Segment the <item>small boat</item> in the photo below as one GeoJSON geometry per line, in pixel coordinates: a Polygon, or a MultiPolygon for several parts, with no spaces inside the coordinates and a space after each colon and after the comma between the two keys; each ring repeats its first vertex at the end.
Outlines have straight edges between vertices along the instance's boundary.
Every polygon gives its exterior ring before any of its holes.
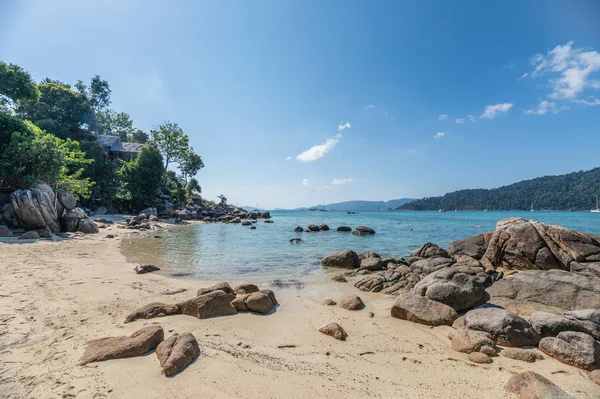
{"type": "Polygon", "coordinates": [[[533,205],[533,201],[531,204],[530,212],[535,212],[533,205]]]}
{"type": "Polygon", "coordinates": [[[598,195],[596,195],[596,208],[591,210],[591,212],[596,213],[600,213],[600,209],[599,204],[598,195]]]}
{"type": "Polygon", "coordinates": [[[440,209],[439,212],[442,213],[446,212],[446,209],[440,209]]]}

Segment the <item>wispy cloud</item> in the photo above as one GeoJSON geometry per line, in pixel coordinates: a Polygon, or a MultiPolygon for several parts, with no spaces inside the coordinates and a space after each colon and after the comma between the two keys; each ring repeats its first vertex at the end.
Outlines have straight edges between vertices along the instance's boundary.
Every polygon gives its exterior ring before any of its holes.
{"type": "Polygon", "coordinates": [[[515,68],[515,64],[514,62],[510,62],[508,63],[504,65],[503,64],[503,69],[507,69],[511,70],[515,68]]]}
{"type": "Polygon", "coordinates": [[[433,136],[433,138],[438,139],[444,138],[445,134],[444,132],[438,132],[437,134],[433,136]]]}
{"type": "Polygon", "coordinates": [[[346,129],[347,129],[351,128],[351,124],[348,122],[344,123],[343,123],[339,125],[338,126],[338,132],[340,132],[346,129]]]}
{"type": "Polygon", "coordinates": [[[463,124],[466,123],[466,120],[462,118],[457,118],[456,120],[455,118],[455,123],[459,124],[463,124]]]}
{"type": "Polygon", "coordinates": [[[476,117],[473,115],[468,115],[467,118],[468,119],[472,122],[475,122],[476,121],[476,117]]]}
{"type": "Polygon", "coordinates": [[[600,99],[594,97],[589,100],[573,100],[573,102],[582,104],[590,106],[596,106],[600,105],[600,99]]]}
{"type": "Polygon", "coordinates": [[[292,158],[293,157],[290,156],[286,157],[286,160],[292,160],[292,158]]]}
{"type": "Polygon", "coordinates": [[[372,109],[376,108],[376,106],[372,104],[368,104],[363,108],[368,109],[372,109]]]}
{"type": "Polygon", "coordinates": [[[304,186],[308,186],[309,184],[309,180],[307,179],[303,179],[302,181],[302,185],[304,186]]]}
{"type": "Polygon", "coordinates": [[[409,149],[408,149],[404,151],[403,150],[403,154],[407,155],[414,154],[418,151],[417,150],[413,148],[409,149]]]}
{"type": "Polygon", "coordinates": [[[557,103],[545,100],[540,102],[537,107],[538,108],[525,110],[525,114],[530,114],[543,115],[550,111],[551,112],[555,113],[559,112],[559,108],[558,110],[556,104],[557,103]]]}
{"type": "Polygon", "coordinates": [[[352,183],[353,179],[351,178],[342,178],[340,179],[335,179],[330,183],[333,185],[343,185],[347,184],[352,183]]]}
{"type": "Polygon", "coordinates": [[[317,160],[323,157],[335,147],[342,137],[341,133],[338,134],[332,138],[327,139],[323,144],[316,145],[305,151],[297,156],[296,159],[302,162],[312,162],[317,160]]]}
{"type": "Polygon", "coordinates": [[[441,114],[438,116],[438,120],[441,121],[446,120],[448,119],[448,115],[446,114],[441,114]]]}
{"type": "Polygon", "coordinates": [[[508,113],[509,110],[513,107],[513,103],[500,103],[502,104],[488,105],[485,109],[483,113],[480,118],[488,119],[492,119],[502,114],[508,113]]]}

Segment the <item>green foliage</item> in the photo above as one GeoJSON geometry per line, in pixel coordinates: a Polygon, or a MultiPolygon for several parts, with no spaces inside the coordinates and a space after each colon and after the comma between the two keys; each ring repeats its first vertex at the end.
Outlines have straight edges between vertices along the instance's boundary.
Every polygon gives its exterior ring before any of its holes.
{"type": "Polygon", "coordinates": [[[529,210],[532,203],[536,210],[589,210],[595,208],[595,196],[600,193],[600,167],[587,171],[581,171],[563,175],[542,177],[523,181],[506,186],[489,190],[481,189],[462,190],[450,193],[440,197],[425,198],[406,204],[397,209],[404,210],[436,210],[440,209],[457,210],[529,210]]]}
{"type": "Polygon", "coordinates": [[[189,147],[182,155],[179,164],[179,168],[182,174],[184,180],[187,182],[188,177],[194,177],[204,165],[202,160],[200,156],[195,153],[192,147],[189,147]]]}
{"type": "Polygon", "coordinates": [[[97,206],[103,206],[110,207],[119,190],[120,184],[118,177],[118,172],[121,166],[122,161],[106,159],[104,148],[96,139],[80,141],[81,148],[85,153],[87,158],[94,160],[86,169],[83,174],[83,178],[88,178],[92,181],[97,183],[91,189],[91,195],[92,203],[97,206]]]}
{"type": "Polygon", "coordinates": [[[139,129],[137,129],[131,136],[129,140],[130,142],[144,144],[148,142],[150,138],[148,134],[143,131],[139,129]]]}
{"type": "Polygon", "coordinates": [[[23,101],[37,101],[40,96],[40,92],[36,84],[28,73],[19,66],[14,64],[7,64],[3,62],[0,62],[0,105],[6,105],[11,101],[15,103],[19,103],[23,101]]]}
{"type": "Polygon", "coordinates": [[[95,115],[97,126],[97,134],[119,136],[122,142],[128,142],[130,137],[134,134],[136,130],[133,126],[133,123],[128,114],[123,112],[117,113],[113,109],[109,109],[96,113],[95,115]]]}
{"type": "Polygon", "coordinates": [[[220,201],[219,205],[224,206],[224,207],[227,206],[227,198],[222,194],[217,197],[218,199],[219,197],[220,201]]]}
{"type": "Polygon", "coordinates": [[[156,144],[164,160],[164,170],[167,171],[168,165],[173,162],[180,162],[183,158],[188,150],[189,144],[189,139],[177,123],[165,122],[156,129],[150,131],[152,139],[156,144]]]}
{"type": "Polygon", "coordinates": [[[187,203],[191,206],[194,202],[194,197],[198,198],[201,193],[201,188],[197,179],[193,178],[191,178],[189,182],[186,186],[186,191],[187,203]]]}
{"type": "Polygon", "coordinates": [[[123,164],[120,170],[119,175],[122,180],[123,185],[119,194],[118,198],[127,203],[134,209],[139,209],[154,205],[155,201],[155,193],[162,183],[164,171],[163,166],[163,159],[157,147],[152,143],[143,148],[137,158],[134,160],[123,164]]]}
{"type": "Polygon", "coordinates": [[[165,172],[165,186],[171,191],[173,200],[176,202],[183,204],[187,204],[187,195],[186,186],[185,182],[182,177],[177,175],[174,170],[169,170],[165,172]]]}

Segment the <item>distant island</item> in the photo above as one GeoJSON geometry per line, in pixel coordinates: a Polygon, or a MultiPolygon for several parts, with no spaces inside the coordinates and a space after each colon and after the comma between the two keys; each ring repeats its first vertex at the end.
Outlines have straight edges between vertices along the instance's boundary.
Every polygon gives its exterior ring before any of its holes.
{"type": "Polygon", "coordinates": [[[588,210],[596,208],[596,195],[600,194],[600,168],[595,168],[590,170],[575,172],[563,175],[547,176],[522,181],[509,185],[492,189],[469,189],[456,191],[437,197],[429,197],[413,201],[399,206],[397,210],[438,210],[442,209],[451,210],[528,210],[532,208],[536,210],[588,210]]]}
{"type": "Polygon", "coordinates": [[[416,200],[412,198],[403,198],[387,201],[368,201],[360,200],[348,201],[323,205],[319,205],[308,207],[297,208],[293,210],[311,210],[342,211],[384,211],[393,210],[405,204],[416,200]]]}

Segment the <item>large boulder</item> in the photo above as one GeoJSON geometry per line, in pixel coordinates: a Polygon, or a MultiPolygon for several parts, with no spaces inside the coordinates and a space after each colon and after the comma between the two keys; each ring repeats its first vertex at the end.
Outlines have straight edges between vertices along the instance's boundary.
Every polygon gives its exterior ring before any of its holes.
{"type": "Polygon", "coordinates": [[[183,333],[181,334],[176,334],[161,342],[156,349],[156,353],[163,372],[166,376],[171,376],[185,369],[199,356],[200,350],[196,338],[190,333],[183,333]]]}
{"type": "Polygon", "coordinates": [[[260,291],[251,293],[250,295],[246,297],[245,302],[246,307],[251,311],[263,314],[266,314],[272,311],[278,303],[274,294],[272,290],[262,290],[260,291]]]}
{"type": "Polygon", "coordinates": [[[391,309],[391,316],[417,323],[432,326],[447,325],[451,326],[458,316],[454,309],[442,303],[430,300],[422,296],[411,293],[402,293],[396,299],[391,309]]]}
{"type": "Polygon", "coordinates": [[[351,250],[345,250],[343,251],[335,252],[328,255],[322,258],[321,262],[322,266],[327,267],[350,268],[360,268],[360,261],[357,254],[351,250]]]}
{"type": "Polygon", "coordinates": [[[81,232],[85,234],[95,234],[99,232],[99,230],[97,226],[91,219],[87,218],[85,219],[80,219],[78,224],[77,231],[81,232]]]}
{"type": "Polygon", "coordinates": [[[150,325],[137,331],[130,336],[108,337],[95,340],[88,342],[85,350],[79,364],[84,365],[88,363],[142,355],[149,352],[157,347],[164,340],[164,332],[161,326],[157,325],[150,325]]]}
{"type": "Polygon", "coordinates": [[[235,292],[227,282],[222,282],[206,288],[202,288],[197,291],[197,296],[202,295],[215,291],[219,290],[224,292],[225,293],[230,294],[234,294],[235,292]]]}
{"type": "Polygon", "coordinates": [[[357,226],[352,233],[354,235],[362,236],[375,234],[375,230],[365,226],[357,226]]]}
{"type": "Polygon", "coordinates": [[[63,207],[68,211],[73,209],[77,206],[77,201],[74,195],[69,191],[62,190],[58,190],[57,195],[58,200],[63,207]]]}
{"type": "Polygon", "coordinates": [[[490,240],[493,233],[483,233],[483,234],[452,242],[448,247],[448,253],[453,257],[460,255],[465,255],[478,260],[482,258],[485,253],[490,240]]]}
{"type": "Polygon", "coordinates": [[[582,330],[572,330],[575,331],[581,331],[593,336],[596,340],[600,341],[600,310],[592,309],[587,309],[583,310],[569,311],[564,313],[564,317],[580,326],[582,330]]]}
{"type": "Polygon", "coordinates": [[[534,346],[538,344],[541,338],[526,320],[520,317],[515,314],[499,308],[481,308],[469,311],[465,316],[465,327],[472,330],[488,332],[498,345],[513,347],[530,346],[534,346]]]}
{"type": "Polygon", "coordinates": [[[48,227],[52,233],[56,233],[60,232],[57,209],[55,202],[55,194],[49,186],[41,183],[37,188],[16,191],[11,194],[12,210],[15,214],[19,226],[27,230],[31,230],[42,229],[48,227]]]}
{"type": "Polygon", "coordinates": [[[411,258],[426,258],[424,259],[435,257],[449,258],[450,257],[447,251],[435,244],[429,242],[414,250],[411,254],[411,258]]]}
{"type": "Polygon", "coordinates": [[[237,309],[230,303],[235,299],[235,295],[226,293],[220,290],[216,290],[211,292],[201,295],[181,303],[177,305],[182,314],[193,316],[197,318],[202,319],[211,317],[231,315],[237,314],[237,309]]]}
{"type": "Polygon", "coordinates": [[[352,294],[343,298],[340,302],[340,307],[341,307],[348,310],[359,310],[364,309],[365,305],[360,297],[354,294],[352,294]]]}
{"type": "Polygon", "coordinates": [[[476,275],[483,271],[479,268],[474,268],[466,266],[454,265],[454,266],[442,269],[432,273],[427,276],[414,287],[413,291],[417,294],[442,303],[454,308],[458,312],[467,310],[486,303],[489,298],[484,285],[476,275]]]}
{"type": "Polygon", "coordinates": [[[521,399],[575,399],[574,397],[568,394],[559,387],[544,377],[532,371],[527,371],[512,376],[507,382],[504,387],[506,391],[517,395],[521,399]]]}
{"type": "Polygon", "coordinates": [[[564,331],[569,331],[588,332],[580,324],[563,316],[547,312],[540,311],[535,313],[530,317],[529,321],[532,327],[539,333],[541,337],[554,337],[564,331]]]}
{"type": "Polygon", "coordinates": [[[0,226],[0,237],[12,237],[13,235],[12,231],[5,226],[1,225],[0,226]]]}
{"type": "MultiPolygon", "coordinates": [[[[558,310],[600,309],[600,279],[589,278],[585,276],[560,270],[541,271],[537,270],[523,271],[502,279],[493,284],[488,290],[491,297],[491,301],[503,307],[511,309],[524,308],[529,304],[532,309],[541,310],[548,307],[558,310]]],[[[526,311],[518,313],[526,314],[526,311]]]]}
{"type": "Polygon", "coordinates": [[[255,284],[247,283],[242,283],[244,284],[240,284],[233,288],[233,293],[237,295],[248,294],[256,292],[260,291],[259,290],[259,289],[255,284]]]}
{"type": "Polygon", "coordinates": [[[600,343],[594,339],[591,335],[579,332],[566,331],[558,334],[558,337],[547,337],[542,339],[539,343],[539,349],[546,354],[564,363],[587,370],[591,370],[600,369],[600,343]]]}
{"type": "Polygon", "coordinates": [[[74,232],[78,231],[87,234],[93,234],[98,233],[98,228],[91,219],[90,220],[86,213],[82,208],[75,207],[64,214],[61,220],[62,230],[68,232],[74,232]]]}

